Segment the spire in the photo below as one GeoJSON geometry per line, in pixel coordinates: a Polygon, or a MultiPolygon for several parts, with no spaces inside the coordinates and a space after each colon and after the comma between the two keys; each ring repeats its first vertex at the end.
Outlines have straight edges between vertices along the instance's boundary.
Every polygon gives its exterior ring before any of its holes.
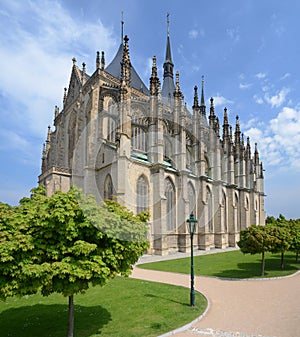
{"type": "Polygon", "coordinates": [[[199,108],[198,95],[198,88],[196,85],[194,88],[194,98],[193,109],[195,109],[199,108]]]}
{"type": "Polygon", "coordinates": [[[245,159],[245,146],[244,139],[244,135],[242,132],[241,143],[241,149],[240,147],[241,151],[241,159],[245,159]]]}
{"type": "Polygon", "coordinates": [[[214,106],[213,101],[215,100],[211,97],[210,101],[211,103],[210,109],[209,124],[213,129],[215,125],[215,119],[214,106]]]}
{"type": "Polygon", "coordinates": [[[83,61],[82,66],[82,78],[81,80],[83,85],[85,84],[86,80],[86,65],[83,61]]]}
{"type": "Polygon", "coordinates": [[[97,51],[96,62],[96,69],[99,69],[100,67],[100,55],[99,51],[97,51]]]}
{"type": "Polygon", "coordinates": [[[205,107],[204,91],[204,76],[202,76],[202,85],[201,100],[201,106],[204,106],[205,107]]]}
{"type": "Polygon", "coordinates": [[[105,58],[104,51],[102,51],[101,54],[101,70],[104,70],[105,66],[105,58]]]}
{"type": "Polygon", "coordinates": [[[124,36],[124,13],[122,10],[121,15],[122,16],[121,23],[121,44],[123,44],[124,36]]]}
{"type": "Polygon", "coordinates": [[[215,121],[215,131],[218,138],[220,137],[220,127],[219,118],[217,117],[215,121]]]}
{"type": "Polygon", "coordinates": [[[247,137],[246,153],[246,159],[250,160],[251,158],[251,150],[250,139],[251,138],[247,137]]]}
{"type": "Polygon", "coordinates": [[[237,147],[239,146],[241,141],[240,138],[241,133],[240,130],[239,120],[239,116],[236,116],[236,122],[235,137],[235,146],[237,147]]]}
{"type": "Polygon", "coordinates": [[[259,155],[257,147],[257,143],[255,143],[255,147],[254,158],[254,163],[255,165],[259,165],[259,155]]]}
{"type": "Polygon", "coordinates": [[[170,31],[169,26],[170,22],[169,19],[169,14],[167,14],[167,36],[166,51],[165,60],[163,65],[164,73],[163,78],[162,95],[165,97],[171,96],[172,98],[175,88],[173,78],[173,69],[174,65],[172,61],[171,51],[170,40],[170,31]]]}
{"type": "Polygon", "coordinates": [[[67,89],[65,86],[64,91],[63,104],[65,105],[66,104],[67,96],[67,89]]]}
{"type": "Polygon", "coordinates": [[[122,59],[121,66],[121,84],[130,86],[131,80],[131,65],[129,53],[129,47],[128,43],[129,39],[126,34],[126,36],[124,38],[124,46],[122,59]]]}
{"type": "Polygon", "coordinates": [[[175,94],[181,97],[180,85],[179,80],[179,73],[180,72],[176,71],[176,79],[175,90],[175,94]]]}
{"type": "Polygon", "coordinates": [[[157,96],[159,91],[159,84],[160,86],[159,79],[157,74],[156,57],[157,56],[153,56],[152,73],[151,72],[150,83],[150,94],[153,95],[157,96]]]}
{"type": "Polygon", "coordinates": [[[228,120],[227,109],[225,106],[224,110],[224,114],[223,127],[223,137],[222,135],[223,141],[228,141],[229,139],[229,125],[228,120]]]}

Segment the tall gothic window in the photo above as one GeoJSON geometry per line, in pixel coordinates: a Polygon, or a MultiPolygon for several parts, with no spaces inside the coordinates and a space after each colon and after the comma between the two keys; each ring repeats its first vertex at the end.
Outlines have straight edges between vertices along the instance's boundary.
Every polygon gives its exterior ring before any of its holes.
{"type": "Polygon", "coordinates": [[[171,231],[175,230],[175,208],[176,204],[175,189],[173,184],[169,178],[165,180],[165,186],[166,206],[166,216],[167,226],[167,230],[171,231]]]}
{"type": "Polygon", "coordinates": [[[116,130],[116,123],[114,117],[116,118],[117,109],[117,105],[112,97],[105,97],[103,103],[103,109],[105,112],[105,116],[103,119],[103,135],[106,140],[110,142],[115,142],[116,130]]]}
{"type": "Polygon", "coordinates": [[[189,214],[191,214],[193,212],[196,217],[196,202],[195,191],[193,186],[191,182],[189,182],[188,185],[188,191],[189,209],[189,214]]]}
{"type": "Polygon", "coordinates": [[[208,228],[209,232],[213,232],[213,208],[212,195],[211,191],[207,186],[206,191],[206,201],[207,205],[208,223],[208,228]]]}
{"type": "Polygon", "coordinates": [[[133,150],[137,150],[143,152],[147,152],[147,134],[143,128],[139,126],[132,126],[131,131],[131,145],[133,150]]]}
{"type": "Polygon", "coordinates": [[[148,185],[146,180],[144,176],[140,176],[137,182],[137,212],[138,214],[144,211],[148,210],[148,185]]]}
{"type": "Polygon", "coordinates": [[[116,129],[116,125],[115,121],[112,117],[108,117],[107,120],[107,140],[111,142],[115,142],[116,129]]]}
{"type": "Polygon", "coordinates": [[[113,186],[111,176],[108,174],[106,177],[104,184],[104,200],[112,200],[113,198],[113,186]]]}
{"type": "Polygon", "coordinates": [[[224,191],[222,192],[221,209],[221,228],[223,228],[225,233],[229,232],[228,231],[227,216],[227,204],[226,195],[224,191]]]}

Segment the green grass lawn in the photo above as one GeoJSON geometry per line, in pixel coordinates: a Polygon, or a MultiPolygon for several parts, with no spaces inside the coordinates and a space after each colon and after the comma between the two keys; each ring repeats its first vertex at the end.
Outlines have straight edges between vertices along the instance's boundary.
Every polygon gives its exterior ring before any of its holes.
{"type": "MultiPolygon", "coordinates": [[[[75,305],[75,337],[106,337],[138,337],[157,336],[181,326],[191,321],[200,315],[205,309],[207,305],[205,298],[200,294],[196,293],[196,307],[189,307],[189,289],[151,282],[125,278],[117,278],[103,287],[92,287],[84,295],[75,295],[74,299],[75,305]]],[[[67,335],[68,299],[58,294],[54,294],[48,297],[43,297],[39,295],[34,295],[21,298],[10,298],[5,302],[0,302],[0,337],[63,337],[67,335]]]]}
{"type": "MultiPolygon", "coordinates": [[[[195,275],[214,276],[228,278],[256,278],[261,276],[261,254],[253,255],[245,255],[238,250],[229,252],[204,255],[194,257],[194,265],[195,275]]],[[[295,262],[295,254],[289,253],[285,254],[285,270],[280,270],[280,254],[273,254],[267,253],[265,263],[265,277],[275,277],[289,275],[300,269],[300,264],[295,262]]],[[[190,258],[180,258],[182,259],[177,259],[139,265],[139,268],[182,273],[190,274],[190,258]]]]}

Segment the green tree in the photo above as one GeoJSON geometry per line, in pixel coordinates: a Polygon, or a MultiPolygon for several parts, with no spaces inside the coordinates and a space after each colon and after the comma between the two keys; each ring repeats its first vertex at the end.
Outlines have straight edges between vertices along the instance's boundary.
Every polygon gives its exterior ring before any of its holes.
{"type": "Polygon", "coordinates": [[[266,226],[268,230],[269,234],[273,238],[272,243],[270,248],[270,252],[275,253],[281,253],[281,269],[284,269],[284,255],[286,251],[290,248],[291,240],[290,229],[289,231],[288,223],[286,219],[279,218],[275,223],[276,224],[267,224],[266,226]]]}
{"type": "Polygon", "coordinates": [[[297,220],[290,220],[289,222],[290,240],[291,238],[290,245],[290,250],[296,253],[296,260],[297,264],[299,261],[300,243],[300,219],[295,219],[297,220]]]}
{"type": "Polygon", "coordinates": [[[261,276],[264,276],[265,266],[265,252],[269,251],[272,245],[273,239],[271,235],[269,234],[268,227],[264,226],[252,225],[246,229],[241,231],[240,236],[240,241],[237,243],[241,250],[245,254],[252,254],[250,255],[258,254],[262,254],[262,259],[261,276]]]}
{"type": "Polygon", "coordinates": [[[19,206],[14,208],[8,216],[4,216],[2,222],[0,248],[1,269],[0,290],[1,299],[9,296],[29,294],[41,291],[42,295],[46,296],[54,292],[60,293],[69,298],[68,337],[74,337],[74,294],[87,290],[90,285],[103,285],[110,279],[120,274],[125,276],[129,275],[133,265],[148,247],[147,235],[147,214],[135,216],[125,208],[112,201],[105,203],[101,206],[97,205],[95,199],[91,196],[85,196],[78,188],[72,187],[68,193],[57,192],[50,197],[46,196],[43,186],[32,190],[31,198],[22,198],[19,206]]]}

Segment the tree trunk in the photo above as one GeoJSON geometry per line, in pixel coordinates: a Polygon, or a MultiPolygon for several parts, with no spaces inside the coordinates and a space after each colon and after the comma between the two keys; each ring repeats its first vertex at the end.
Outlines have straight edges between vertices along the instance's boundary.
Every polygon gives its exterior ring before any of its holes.
{"type": "Polygon", "coordinates": [[[281,268],[283,271],[284,267],[284,252],[282,252],[281,255],[281,268]]]}
{"type": "Polygon", "coordinates": [[[261,276],[264,276],[265,264],[265,254],[266,253],[262,252],[262,265],[261,276]]]}
{"type": "Polygon", "coordinates": [[[68,333],[67,337],[73,337],[74,335],[74,306],[73,295],[69,296],[69,305],[68,322],[68,333]]]}

